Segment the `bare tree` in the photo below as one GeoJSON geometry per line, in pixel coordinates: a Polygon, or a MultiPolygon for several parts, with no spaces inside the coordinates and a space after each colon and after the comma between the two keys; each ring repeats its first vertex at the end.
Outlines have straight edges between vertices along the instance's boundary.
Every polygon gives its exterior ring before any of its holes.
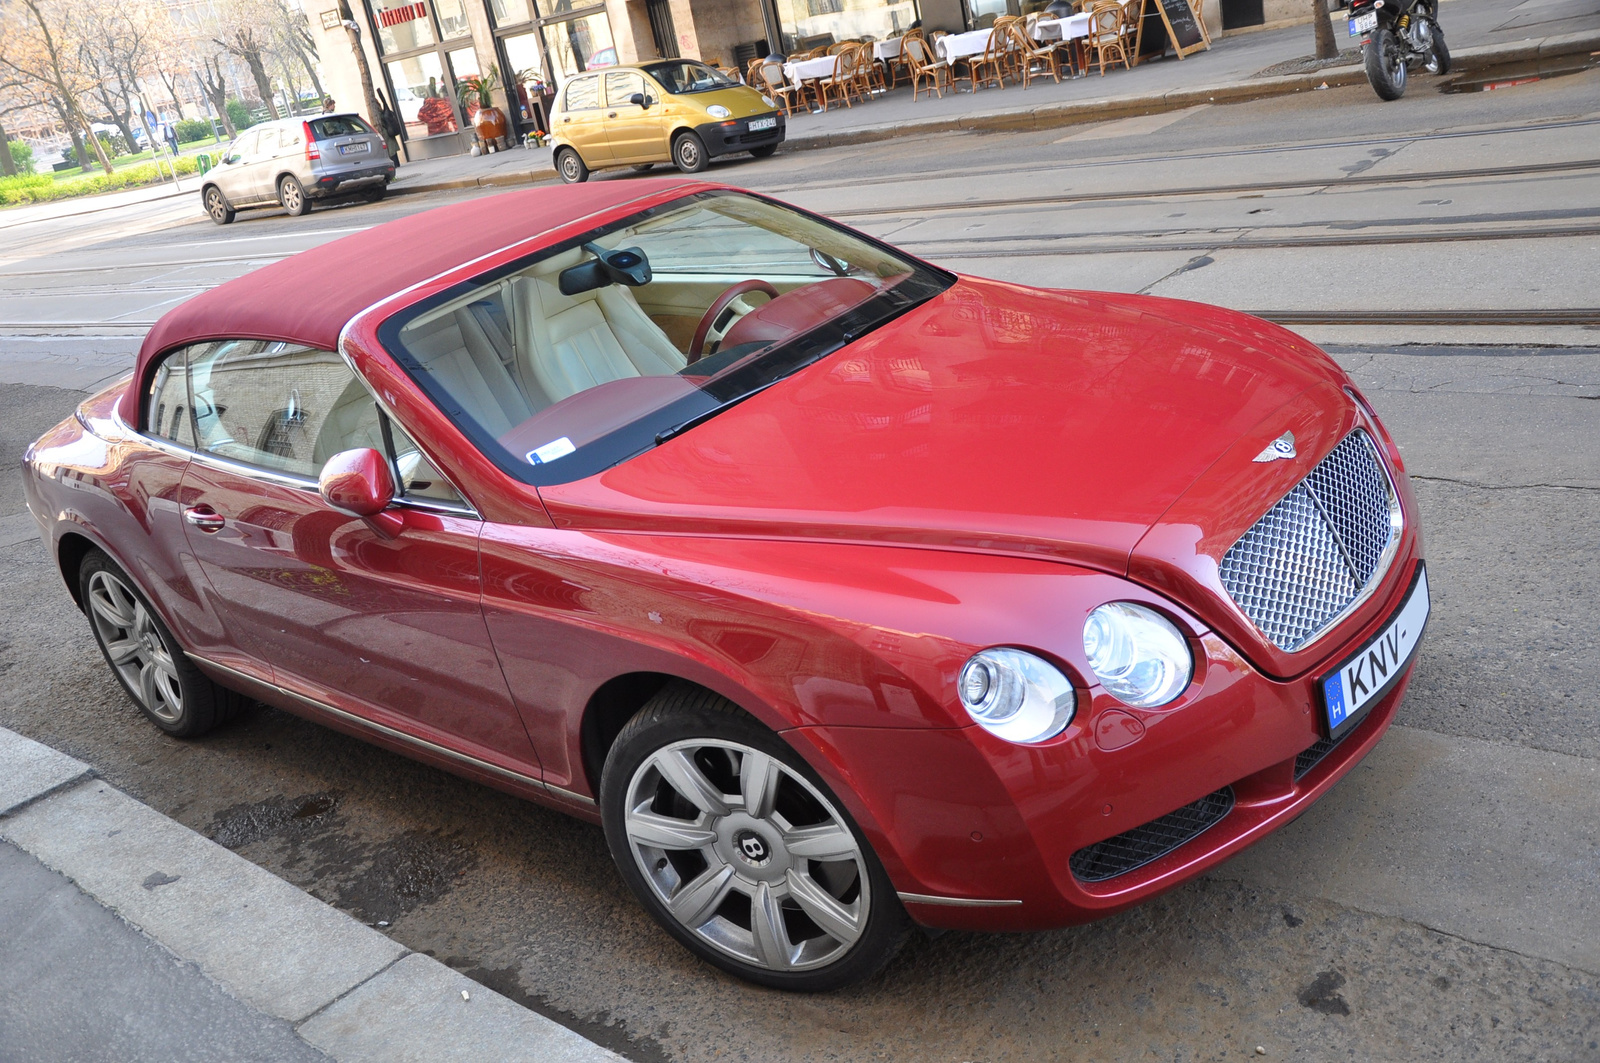
{"type": "Polygon", "coordinates": [[[93,84],[92,94],[101,104],[122,133],[128,151],[135,151],[136,139],[133,129],[137,116],[131,100],[137,94],[139,75],[153,60],[154,31],[152,27],[154,12],[143,4],[126,2],[117,4],[87,3],[75,6],[73,14],[74,28],[79,41],[80,63],[93,84]]]}
{"type": "Polygon", "coordinates": [[[280,118],[274,98],[267,64],[274,41],[274,12],[270,0],[226,0],[218,6],[217,16],[211,28],[211,37],[214,43],[244,63],[251,73],[261,100],[265,103],[272,118],[280,118]]]}
{"type": "Polygon", "coordinates": [[[283,52],[293,55],[304,67],[311,80],[319,100],[326,96],[316,66],[316,61],[319,57],[316,44],[303,10],[292,9],[282,0],[274,0],[277,10],[278,43],[283,52]]]}
{"type": "Polygon", "coordinates": [[[239,135],[227,110],[227,86],[224,66],[219,56],[211,56],[202,59],[202,69],[194,75],[203,93],[222,122],[230,140],[239,135]]]}
{"type": "Polygon", "coordinates": [[[70,9],[62,0],[11,0],[0,6],[0,76],[28,91],[47,98],[39,102],[54,102],[66,126],[83,130],[106,174],[113,173],[113,168],[80,103],[80,98],[92,87],[79,64],[80,41],[74,38],[70,9]]]}

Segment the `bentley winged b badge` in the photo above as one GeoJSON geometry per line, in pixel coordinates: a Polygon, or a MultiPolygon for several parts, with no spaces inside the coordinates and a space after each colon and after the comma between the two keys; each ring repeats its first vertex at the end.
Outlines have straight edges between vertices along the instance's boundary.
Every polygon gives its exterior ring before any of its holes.
{"type": "Polygon", "coordinates": [[[1292,431],[1287,431],[1282,435],[1274,440],[1252,460],[1256,463],[1264,463],[1282,459],[1291,459],[1296,457],[1295,442],[1292,431]]]}

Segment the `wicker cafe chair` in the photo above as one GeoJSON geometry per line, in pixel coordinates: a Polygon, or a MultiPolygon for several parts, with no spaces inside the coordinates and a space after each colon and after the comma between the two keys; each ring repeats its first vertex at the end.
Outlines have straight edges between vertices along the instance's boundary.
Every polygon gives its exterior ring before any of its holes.
{"type": "Polygon", "coordinates": [[[816,83],[823,109],[827,109],[830,93],[836,96],[852,108],[851,97],[855,89],[856,61],[858,53],[854,48],[838,53],[835,57],[836,64],[834,74],[820,79],[816,83]]]}
{"type": "Polygon", "coordinates": [[[745,82],[752,86],[759,86],[763,84],[760,73],[761,67],[766,61],[764,57],[756,57],[748,61],[745,74],[745,82]]]}
{"type": "Polygon", "coordinates": [[[1019,74],[1025,91],[1036,73],[1035,67],[1042,63],[1044,68],[1039,74],[1047,73],[1060,83],[1059,53],[1055,45],[1045,45],[1034,41],[1025,34],[1021,26],[1013,24],[1008,30],[1018,50],[1019,58],[1019,74]]]}
{"type": "Polygon", "coordinates": [[[991,30],[989,41],[983,53],[963,58],[968,65],[968,75],[972,90],[976,92],[980,84],[986,85],[992,80],[1000,89],[1005,87],[1004,77],[1007,72],[1008,55],[1007,32],[1004,28],[991,30]]]}
{"type": "Polygon", "coordinates": [[[852,41],[842,41],[829,46],[826,50],[826,54],[831,55],[837,55],[854,48],[856,43],[852,41]]]}
{"type": "Polygon", "coordinates": [[[755,69],[755,75],[750,83],[762,86],[768,95],[780,102],[784,109],[786,115],[792,115],[794,106],[798,106],[805,110],[805,88],[803,84],[792,83],[787,80],[782,64],[775,60],[763,59],[755,69]]]}
{"type": "Polygon", "coordinates": [[[913,100],[916,100],[920,87],[924,80],[931,81],[931,90],[942,98],[942,87],[954,87],[949,62],[936,59],[932,46],[922,38],[908,38],[903,42],[902,55],[906,61],[913,86],[913,100]]]}
{"type": "MultiPolygon", "coordinates": [[[[911,69],[904,50],[907,41],[911,39],[910,32],[901,39],[901,50],[899,54],[883,62],[884,72],[887,78],[887,87],[892,89],[897,86],[898,82],[902,76],[909,80],[911,76],[911,69]]],[[[920,29],[917,33],[920,38],[920,29]]]]}
{"type": "Polygon", "coordinates": [[[874,56],[874,43],[864,42],[859,47],[857,70],[858,82],[864,98],[869,99],[876,92],[887,91],[888,86],[885,71],[885,65],[878,62],[874,56]]]}
{"type": "Polygon", "coordinates": [[[1094,52],[1103,78],[1108,54],[1113,56],[1113,67],[1117,58],[1123,62],[1125,69],[1131,69],[1124,30],[1125,13],[1122,5],[1114,0],[1106,0],[1092,7],[1088,45],[1094,52]]]}

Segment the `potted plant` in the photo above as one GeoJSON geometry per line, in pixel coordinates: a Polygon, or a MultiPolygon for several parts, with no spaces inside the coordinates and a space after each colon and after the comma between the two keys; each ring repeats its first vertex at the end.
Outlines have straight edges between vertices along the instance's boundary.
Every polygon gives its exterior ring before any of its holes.
{"type": "Polygon", "coordinates": [[[509,128],[508,119],[504,112],[493,104],[493,92],[502,83],[496,64],[490,64],[487,73],[464,77],[459,80],[458,97],[472,122],[477,138],[491,152],[503,144],[509,128]]]}

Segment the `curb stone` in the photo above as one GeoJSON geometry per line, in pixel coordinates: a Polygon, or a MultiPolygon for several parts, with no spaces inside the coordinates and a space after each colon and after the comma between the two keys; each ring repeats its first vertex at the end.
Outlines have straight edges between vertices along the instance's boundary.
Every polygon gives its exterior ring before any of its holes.
{"type": "Polygon", "coordinates": [[[0,727],[0,837],[72,881],[80,890],[258,1012],[290,1022],[304,1041],[342,1063],[465,1063],[488,1059],[551,1063],[621,1063],[621,1057],[334,909],[236,854],[142,804],[98,778],[88,765],[0,727]]]}

